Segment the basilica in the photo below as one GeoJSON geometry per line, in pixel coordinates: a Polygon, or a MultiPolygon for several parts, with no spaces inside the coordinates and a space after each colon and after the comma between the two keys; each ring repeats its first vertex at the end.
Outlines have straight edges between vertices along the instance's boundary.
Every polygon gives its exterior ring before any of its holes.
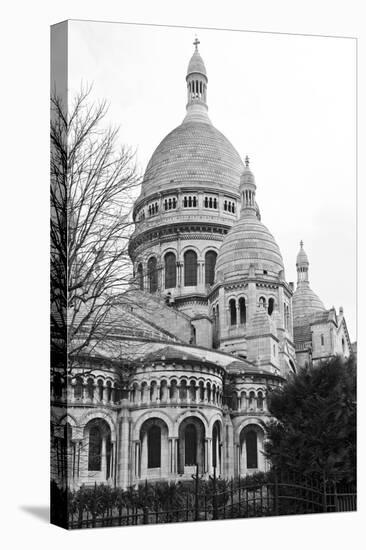
{"type": "Polygon", "coordinates": [[[125,488],[147,481],[190,479],[197,469],[204,478],[214,473],[226,479],[264,471],[269,467],[263,453],[267,422],[271,418],[267,406],[268,391],[282,385],[309,361],[316,362],[338,354],[348,357],[353,352],[343,310],[327,309],[310,285],[310,262],[301,241],[296,259],[297,285],[287,281],[281,251],[274,237],[262,221],[257,196],[257,186],[249,157],[242,159],[230,142],[211,122],[208,112],[208,76],[196,39],[186,75],[187,102],[184,120],[160,142],[148,163],[133,213],[134,229],[129,245],[133,274],[127,297],[115,311],[117,329],[107,342],[95,343],[93,355],[80,364],[75,374],[64,387],[56,373],[52,385],[52,433],[55,458],[66,448],[67,484],[73,488],[97,482],[125,488]],[[121,383],[120,369],[126,364],[130,366],[121,383]]]}

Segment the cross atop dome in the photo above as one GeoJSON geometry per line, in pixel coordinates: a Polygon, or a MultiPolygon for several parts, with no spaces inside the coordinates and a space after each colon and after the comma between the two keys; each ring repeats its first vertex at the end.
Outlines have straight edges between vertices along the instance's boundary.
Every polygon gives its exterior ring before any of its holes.
{"type": "Polygon", "coordinates": [[[196,51],[198,51],[198,46],[200,43],[200,42],[196,34],[193,44],[195,47],[196,51]]]}
{"type": "Polygon", "coordinates": [[[248,155],[246,155],[245,160],[245,165],[248,169],[249,165],[250,160],[248,155]]]}
{"type": "Polygon", "coordinates": [[[303,248],[303,244],[304,244],[302,240],[300,242],[300,247],[303,248]]]}

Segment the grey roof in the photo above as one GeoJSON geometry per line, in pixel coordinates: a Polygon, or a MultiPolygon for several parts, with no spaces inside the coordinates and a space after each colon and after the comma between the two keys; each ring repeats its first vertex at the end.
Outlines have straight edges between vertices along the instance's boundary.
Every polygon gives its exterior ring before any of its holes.
{"type": "Polygon", "coordinates": [[[243,169],[243,163],[238,153],[225,136],[210,123],[198,120],[193,116],[168,134],[157,147],[150,160],[145,172],[140,199],[151,194],[178,187],[182,190],[186,187],[198,189],[210,187],[221,191],[238,192],[240,176],[243,169]]]}
{"type": "Polygon", "coordinates": [[[207,78],[207,74],[205,66],[202,58],[198,50],[199,49],[196,49],[191,58],[188,67],[187,72],[187,76],[192,73],[199,73],[205,75],[207,78]]]}
{"type": "Polygon", "coordinates": [[[264,224],[256,218],[254,211],[252,216],[241,217],[233,226],[225,237],[220,248],[216,264],[216,280],[224,280],[248,275],[249,271],[249,267],[253,264],[257,269],[267,270],[269,275],[274,275],[278,276],[279,272],[284,270],[283,259],[279,248],[273,236],[264,224]]]}
{"type": "Polygon", "coordinates": [[[298,285],[294,293],[292,302],[293,312],[293,320],[294,326],[300,326],[308,323],[312,315],[317,312],[321,313],[327,311],[324,305],[320,299],[310,287],[308,282],[300,282],[298,285]]]}
{"type": "Polygon", "coordinates": [[[311,327],[315,324],[320,324],[327,323],[332,317],[332,310],[327,310],[325,309],[321,311],[315,311],[311,313],[305,314],[301,317],[296,318],[298,324],[294,325],[293,331],[294,335],[294,342],[296,347],[302,344],[312,341],[311,327]]]}

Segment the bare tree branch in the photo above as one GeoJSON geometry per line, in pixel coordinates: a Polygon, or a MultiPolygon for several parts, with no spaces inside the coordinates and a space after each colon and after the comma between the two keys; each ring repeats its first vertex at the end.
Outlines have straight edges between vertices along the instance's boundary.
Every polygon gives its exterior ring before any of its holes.
{"type": "Polygon", "coordinates": [[[133,229],[131,213],[137,187],[140,183],[135,164],[134,154],[126,145],[117,149],[118,129],[102,127],[107,110],[105,101],[98,104],[89,104],[90,87],[77,95],[69,111],[55,95],[51,99],[51,305],[52,352],[64,360],[67,354],[70,364],[91,349],[91,342],[104,340],[113,328],[113,318],[110,314],[116,304],[120,304],[131,284],[132,270],[128,252],[129,237],[133,229]]]}

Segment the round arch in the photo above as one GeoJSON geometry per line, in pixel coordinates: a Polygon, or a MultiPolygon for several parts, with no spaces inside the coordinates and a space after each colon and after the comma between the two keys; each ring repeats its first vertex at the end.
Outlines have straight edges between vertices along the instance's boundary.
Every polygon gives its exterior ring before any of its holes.
{"type": "Polygon", "coordinates": [[[209,426],[208,421],[206,417],[201,411],[195,410],[187,410],[179,414],[175,421],[174,426],[173,433],[173,437],[178,437],[179,427],[180,425],[186,418],[191,417],[195,417],[201,420],[203,423],[205,429],[205,433],[208,434],[209,432],[209,426]]]}
{"type": "Polygon", "coordinates": [[[96,408],[91,411],[89,411],[82,416],[80,420],[79,425],[85,427],[91,420],[98,419],[102,419],[106,421],[110,428],[111,432],[111,439],[114,443],[116,440],[116,426],[115,422],[112,417],[111,414],[103,409],[96,408]]]}
{"type": "Polygon", "coordinates": [[[153,414],[150,409],[148,412],[143,412],[136,420],[133,426],[132,433],[132,441],[138,441],[140,438],[140,433],[141,427],[145,421],[152,417],[152,413],[155,419],[157,418],[164,422],[167,426],[168,432],[168,437],[172,437],[174,430],[173,424],[169,416],[165,413],[161,411],[153,411],[153,414]]]}
{"type": "Polygon", "coordinates": [[[151,417],[144,420],[141,425],[139,436],[141,447],[141,473],[140,477],[144,479],[165,477],[168,473],[168,458],[169,454],[168,443],[168,426],[166,422],[152,413],[151,417]]]}
{"type": "Polygon", "coordinates": [[[265,429],[260,421],[255,417],[249,417],[244,420],[235,428],[234,435],[234,443],[237,445],[241,444],[240,443],[240,435],[243,429],[250,425],[254,425],[261,429],[265,437],[266,434],[265,429]]]}
{"type": "Polygon", "coordinates": [[[218,413],[216,412],[209,421],[208,427],[208,431],[207,433],[208,437],[212,437],[213,428],[215,423],[219,421],[220,425],[222,433],[223,433],[223,421],[222,416],[218,413]]]}
{"type": "Polygon", "coordinates": [[[179,424],[178,431],[178,473],[183,474],[193,474],[197,466],[200,474],[206,472],[206,455],[205,444],[207,429],[199,415],[190,414],[188,410],[189,414],[184,417],[179,424]]]}

